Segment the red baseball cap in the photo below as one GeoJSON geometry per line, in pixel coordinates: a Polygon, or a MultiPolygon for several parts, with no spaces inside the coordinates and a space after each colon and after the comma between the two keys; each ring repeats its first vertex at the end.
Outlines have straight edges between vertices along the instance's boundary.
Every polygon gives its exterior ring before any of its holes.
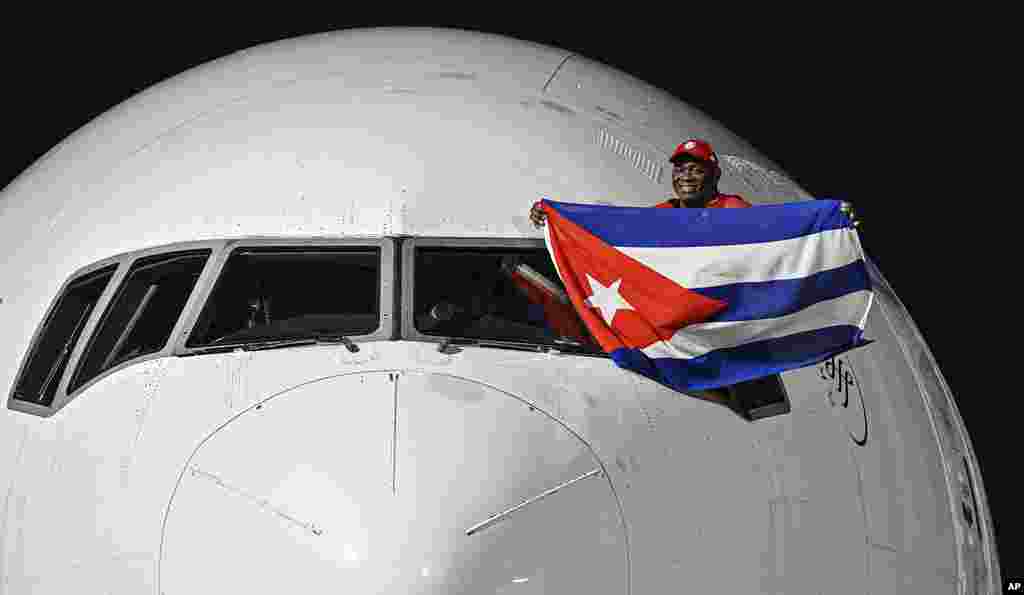
{"type": "Polygon", "coordinates": [[[700,139],[689,139],[680,144],[675,150],[669,161],[673,163],[682,158],[687,156],[696,160],[710,164],[717,170],[719,168],[717,156],[708,142],[700,139]]]}

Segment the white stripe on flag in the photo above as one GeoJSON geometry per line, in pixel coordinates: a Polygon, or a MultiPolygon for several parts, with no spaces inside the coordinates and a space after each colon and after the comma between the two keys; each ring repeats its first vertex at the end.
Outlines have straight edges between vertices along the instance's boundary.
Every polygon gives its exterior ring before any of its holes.
{"type": "Polygon", "coordinates": [[[693,289],[747,282],[755,282],[804,278],[819,272],[845,266],[863,257],[853,229],[843,228],[780,241],[753,244],[689,247],[656,248],[648,247],[616,247],[621,252],[665,276],[686,288],[693,289]]]}
{"type": "Polygon", "coordinates": [[[651,358],[673,357],[687,359],[701,356],[713,350],[736,347],[747,343],[777,338],[836,325],[854,325],[863,329],[866,313],[870,306],[873,295],[871,291],[856,291],[837,298],[816,303],[795,313],[772,319],[704,323],[691,325],[676,332],[669,342],[660,341],[642,349],[643,353],[651,358]]]}

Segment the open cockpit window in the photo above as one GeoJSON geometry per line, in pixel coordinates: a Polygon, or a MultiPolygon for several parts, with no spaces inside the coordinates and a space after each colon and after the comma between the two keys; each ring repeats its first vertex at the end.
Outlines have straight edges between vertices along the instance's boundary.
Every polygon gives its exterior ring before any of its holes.
{"type": "Polygon", "coordinates": [[[381,320],[381,248],[368,246],[340,247],[283,246],[238,248],[231,253],[186,343],[189,348],[333,336],[350,336],[372,334],[379,328],[381,320]]]}
{"type": "Polygon", "coordinates": [[[91,313],[117,269],[116,264],[85,275],[69,283],[44,323],[34,347],[27,357],[27,362],[15,386],[14,399],[45,406],[51,405],[75,344],[91,313]]]}
{"type": "Polygon", "coordinates": [[[164,348],[210,255],[211,250],[196,250],[184,252],[168,253],[138,259],[132,266],[106,310],[83,355],[68,389],[69,393],[103,372],[131,359],[159,351],[164,348]]]}
{"type": "Polygon", "coordinates": [[[568,298],[544,247],[532,248],[450,246],[417,246],[415,250],[413,324],[418,333],[440,337],[500,341],[563,348],[570,345],[580,352],[598,354],[603,353],[579,318],[568,298]]]}

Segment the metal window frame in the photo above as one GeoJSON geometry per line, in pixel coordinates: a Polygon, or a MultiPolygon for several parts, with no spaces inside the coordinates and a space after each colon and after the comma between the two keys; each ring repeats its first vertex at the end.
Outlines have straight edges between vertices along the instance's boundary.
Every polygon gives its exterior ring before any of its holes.
{"type": "MultiPolygon", "coordinates": [[[[71,283],[83,276],[112,264],[117,264],[117,269],[94,308],[73,349],[51,404],[44,406],[13,399],[13,388],[8,403],[8,409],[43,417],[51,417],[93,384],[109,374],[129,365],[167,355],[167,343],[160,351],[130,359],[98,375],[69,394],[67,388],[85,350],[111,302],[115,297],[133,263],[138,259],[161,254],[192,250],[211,249],[211,254],[204,268],[204,274],[209,268],[211,258],[222,244],[224,240],[208,240],[172,243],[119,254],[82,267],[73,272],[64,283],[43,319],[46,320],[71,283]]],[[[39,339],[44,325],[40,324],[37,328],[27,353],[31,353],[39,339]]],[[[15,381],[15,386],[25,369],[20,369],[15,381]]]]}
{"type": "Polygon", "coordinates": [[[127,339],[134,331],[140,318],[147,308],[152,297],[160,286],[150,283],[139,304],[135,308],[130,318],[120,333],[117,339],[100,366],[101,369],[109,368],[115,357],[123,347],[127,339]]]}
{"type": "Polygon", "coordinates": [[[178,356],[202,352],[206,347],[186,347],[186,341],[193,330],[217,280],[231,254],[238,249],[258,247],[297,247],[308,248],[329,247],[378,248],[381,253],[379,299],[380,319],[375,332],[348,337],[355,342],[385,340],[391,337],[394,322],[392,318],[394,307],[393,291],[394,279],[394,239],[385,237],[352,237],[335,239],[325,238],[261,238],[230,240],[225,242],[219,254],[212,258],[210,275],[200,278],[193,296],[198,305],[190,303],[185,315],[178,322],[173,335],[175,339],[171,354],[178,356]]]}
{"type": "Polygon", "coordinates": [[[159,350],[127,359],[97,374],[68,393],[67,389],[76,378],[79,372],[79,364],[96,337],[95,332],[105,320],[107,310],[123,292],[125,288],[124,284],[136,263],[145,258],[206,250],[211,251],[206,257],[206,261],[198,279],[183,307],[182,313],[187,312],[192,297],[211,261],[221,247],[221,242],[201,242],[209,245],[198,247],[186,247],[195,243],[180,243],[151,248],[129,254],[125,256],[118,274],[115,289],[104,302],[103,309],[89,329],[88,337],[83,330],[85,339],[82,343],[81,353],[76,355],[75,366],[66,376],[66,381],[62,383],[60,389],[67,398],[68,402],[101,378],[120,369],[139,362],[166,356],[168,351],[168,345],[172,343],[176,327],[172,327],[171,334],[159,350]]]}
{"type": "MultiPolygon", "coordinates": [[[[441,344],[446,341],[446,337],[421,333],[415,327],[414,313],[415,303],[415,249],[420,248],[522,248],[547,250],[544,239],[524,238],[489,238],[485,237],[467,238],[437,237],[407,237],[402,239],[401,252],[402,275],[401,282],[402,287],[401,306],[402,310],[400,336],[404,340],[428,342],[441,344]]],[[[608,357],[607,354],[559,352],[559,356],[568,357],[572,356],[587,357],[608,357]]]]}
{"type": "Polygon", "coordinates": [[[351,336],[357,342],[389,339],[395,330],[394,309],[394,270],[395,260],[394,239],[385,237],[353,236],[344,238],[298,238],[260,237],[179,242],[146,248],[113,256],[76,269],[63,282],[36,328],[14,379],[7,401],[9,410],[46,418],[52,416],[96,383],[128,366],[159,358],[189,354],[197,349],[185,348],[184,343],[193,328],[214,284],[231,252],[238,248],[283,246],[318,247],[330,246],[375,247],[380,249],[380,323],[373,333],[351,336]],[[77,370],[82,356],[111,302],[117,295],[132,265],[139,259],[157,255],[205,249],[211,251],[200,275],[176,322],[166,343],[160,350],[126,360],[88,380],[69,394],[66,387],[77,370]],[[110,265],[118,265],[94,307],[72,350],[50,405],[46,406],[14,398],[15,391],[42,337],[44,328],[71,284],[110,265]]]}
{"type": "Polygon", "coordinates": [[[59,409],[63,400],[64,380],[72,366],[76,365],[77,359],[83,340],[91,331],[100,312],[109,298],[120,277],[123,273],[123,264],[119,257],[112,257],[88,265],[75,270],[62,284],[52,299],[43,316],[41,321],[36,327],[13,381],[7,402],[8,409],[43,417],[49,417],[59,409]],[[55,314],[56,309],[68,292],[71,285],[87,276],[111,266],[116,265],[114,272],[93,308],[80,333],[78,339],[72,347],[72,351],[61,377],[56,379],[57,385],[52,402],[48,406],[15,398],[17,388],[33,359],[50,321],[55,314]]]}

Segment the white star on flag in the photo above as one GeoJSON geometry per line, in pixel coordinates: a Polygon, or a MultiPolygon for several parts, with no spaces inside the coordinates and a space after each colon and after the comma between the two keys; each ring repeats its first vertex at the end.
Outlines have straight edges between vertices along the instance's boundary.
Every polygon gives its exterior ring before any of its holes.
{"type": "Polygon", "coordinates": [[[588,274],[586,276],[591,288],[592,294],[586,301],[587,305],[599,309],[603,318],[610,327],[616,312],[620,309],[636,310],[619,294],[619,287],[622,280],[621,278],[613,282],[607,287],[603,285],[588,274]]]}

